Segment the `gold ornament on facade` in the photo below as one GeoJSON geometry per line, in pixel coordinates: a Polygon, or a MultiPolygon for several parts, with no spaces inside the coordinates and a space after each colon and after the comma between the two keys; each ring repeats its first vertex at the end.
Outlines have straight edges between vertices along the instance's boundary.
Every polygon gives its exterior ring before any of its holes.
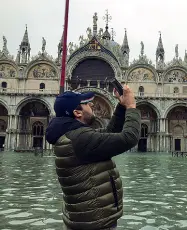
{"type": "Polygon", "coordinates": [[[183,71],[175,69],[176,70],[171,70],[170,73],[169,71],[165,77],[165,82],[174,83],[187,82],[187,74],[183,71]]]}
{"type": "Polygon", "coordinates": [[[28,77],[31,78],[56,78],[57,76],[57,74],[55,70],[52,66],[44,64],[39,64],[35,66],[30,70],[28,77]]]}

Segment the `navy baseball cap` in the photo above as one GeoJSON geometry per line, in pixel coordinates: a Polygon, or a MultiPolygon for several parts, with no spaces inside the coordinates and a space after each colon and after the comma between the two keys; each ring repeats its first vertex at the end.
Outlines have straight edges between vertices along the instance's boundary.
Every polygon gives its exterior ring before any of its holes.
{"type": "Polygon", "coordinates": [[[54,108],[56,115],[56,117],[68,116],[71,117],[73,116],[73,112],[77,107],[78,105],[87,103],[93,101],[94,97],[95,96],[93,92],[80,93],[78,92],[67,91],[57,96],[54,104],[54,108]]]}

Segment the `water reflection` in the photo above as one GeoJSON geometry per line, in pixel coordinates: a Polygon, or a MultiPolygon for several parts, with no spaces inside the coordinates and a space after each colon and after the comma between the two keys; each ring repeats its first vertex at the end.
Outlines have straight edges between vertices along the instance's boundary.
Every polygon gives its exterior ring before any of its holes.
{"type": "MultiPolygon", "coordinates": [[[[124,215],[119,221],[118,229],[146,230],[171,229],[175,230],[180,229],[187,229],[187,182],[186,178],[187,158],[174,158],[169,155],[163,154],[131,154],[115,157],[115,159],[121,174],[123,182],[124,194],[124,215]]],[[[0,198],[1,202],[0,211],[0,229],[5,230],[14,229],[19,230],[23,229],[40,230],[44,229],[53,230],[62,229],[61,210],[61,190],[57,180],[54,164],[54,159],[26,154],[0,153],[0,198]]]]}
{"type": "Polygon", "coordinates": [[[116,158],[116,161],[122,173],[125,177],[123,181],[124,189],[124,215],[119,222],[122,225],[128,227],[124,229],[131,229],[135,230],[144,229],[174,229],[172,230],[181,229],[187,229],[187,220],[186,216],[187,208],[187,182],[185,179],[185,169],[187,166],[187,159],[183,158],[172,158],[171,155],[161,154],[153,154],[139,155],[134,154],[128,155],[120,159],[120,157],[116,158]]]}
{"type": "Polygon", "coordinates": [[[0,160],[0,198],[1,202],[0,213],[0,229],[45,229],[49,228],[54,229],[60,229],[62,224],[61,215],[61,191],[57,181],[54,165],[54,158],[46,158],[36,157],[31,154],[1,153],[0,160]]]}

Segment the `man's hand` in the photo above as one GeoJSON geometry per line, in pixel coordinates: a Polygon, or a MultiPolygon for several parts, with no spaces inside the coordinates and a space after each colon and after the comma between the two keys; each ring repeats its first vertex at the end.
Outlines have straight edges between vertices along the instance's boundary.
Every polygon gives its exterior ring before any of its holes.
{"type": "Polygon", "coordinates": [[[124,105],[122,106],[126,107],[126,109],[131,108],[136,108],[136,103],[133,91],[128,87],[130,86],[124,85],[123,88],[123,94],[121,97],[119,94],[116,90],[114,91],[115,95],[118,99],[121,105],[124,105]]]}

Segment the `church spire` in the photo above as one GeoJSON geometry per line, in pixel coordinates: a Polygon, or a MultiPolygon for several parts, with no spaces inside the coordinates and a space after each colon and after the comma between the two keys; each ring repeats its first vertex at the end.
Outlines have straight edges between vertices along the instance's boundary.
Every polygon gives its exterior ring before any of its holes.
{"type": "Polygon", "coordinates": [[[157,62],[160,57],[160,60],[164,61],[164,55],[165,53],[162,40],[161,33],[162,32],[158,32],[160,33],[160,35],[157,48],[156,53],[156,60],[157,62]]]}
{"type": "Polygon", "coordinates": [[[129,64],[129,55],[130,51],[128,43],[127,32],[125,28],[125,34],[123,42],[121,49],[123,55],[125,60],[125,65],[128,66],[129,64]]]}
{"type": "Polygon", "coordinates": [[[102,38],[106,40],[110,40],[111,38],[111,36],[108,30],[109,28],[108,23],[109,25],[109,21],[113,18],[109,15],[108,10],[106,10],[106,14],[103,18],[106,22],[105,32],[103,33],[102,38]]]}
{"type": "Polygon", "coordinates": [[[27,26],[26,24],[26,29],[22,40],[22,44],[25,45],[29,45],[29,40],[28,35],[27,26]]]}
{"type": "Polygon", "coordinates": [[[126,54],[124,53],[129,54],[130,51],[128,43],[127,32],[125,28],[125,34],[123,42],[121,49],[123,54],[126,54]]]}
{"type": "Polygon", "coordinates": [[[21,43],[20,46],[18,53],[17,60],[19,60],[19,62],[23,64],[27,64],[29,62],[30,56],[30,52],[31,50],[28,36],[27,25],[26,26],[26,27],[24,35],[21,43]]]}
{"type": "Polygon", "coordinates": [[[162,40],[161,31],[160,33],[159,31],[160,35],[157,48],[156,53],[156,63],[157,69],[160,68],[158,69],[162,69],[164,65],[165,53],[162,40]]]}

